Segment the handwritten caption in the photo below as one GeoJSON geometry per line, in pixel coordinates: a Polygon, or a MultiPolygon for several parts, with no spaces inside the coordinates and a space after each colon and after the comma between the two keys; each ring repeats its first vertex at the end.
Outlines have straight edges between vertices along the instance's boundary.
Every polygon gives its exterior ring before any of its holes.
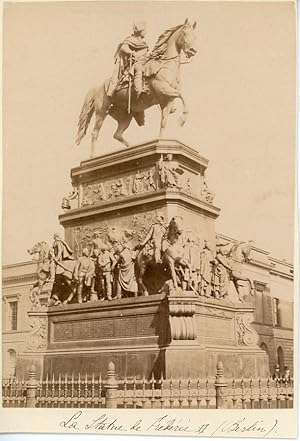
{"type": "Polygon", "coordinates": [[[99,432],[108,433],[134,433],[147,434],[145,433],[174,435],[179,434],[184,435],[207,436],[207,437],[232,435],[249,436],[264,438],[275,436],[278,422],[275,418],[267,422],[262,419],[258,419],[246,417],[227,419],[210,422],[198,422],[198,418],[196,418],[197,423],[189,418],[175,418],[167,413],[148,419],[138,418],[132,422],[128,422],[128,416],[113,417],[101,412],[99,416],[91,419],[84,411],[78,410],[69,417],[64,419],[59,422],[60,428],[70,431],[87,432],[95,433],[99,432]]]}

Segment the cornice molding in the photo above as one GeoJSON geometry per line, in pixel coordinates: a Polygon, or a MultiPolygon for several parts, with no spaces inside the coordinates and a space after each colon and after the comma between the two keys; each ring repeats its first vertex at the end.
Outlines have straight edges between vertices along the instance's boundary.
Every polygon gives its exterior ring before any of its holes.
{"type": "Polygon", "coordinates": [[[118,164],[132,161],[141,160],[149,156],[158,155],[170,152],[178,156],[182,156],[195,163],[198,169],[199,166],[205,170],[208,165],[208,160],[200,155],[196,150],[176,140],[161,140],[157,139],[146,143],[136,145],[129,148],[108,153],[95,158],[89,159],[81,162],[80,166],[76,167],[71,170],[71,177],[73,181],[77,181],[82,175],[92,173],[97,170],[112,167],[117,167],[118,164]]]}
{"type": "Polygon", "coordinates": [[[62,225],[72,221],[80,220],[101,214],[102,215],[106,213],[111,213],[123,211],[148,204],[171,203],[177,203],[183,206],[186,206],[194,210],[199,213],[205,213],[207,216],[216,219],[219,215],[220,209],[215,206],[190,195],[188,193],[180,191],[162,189],[154,193],[147,193],[140,195],[135,195],[122,199],[105,202],[86,207],[71,210],[59,216],[59,220],[62,225]]]}

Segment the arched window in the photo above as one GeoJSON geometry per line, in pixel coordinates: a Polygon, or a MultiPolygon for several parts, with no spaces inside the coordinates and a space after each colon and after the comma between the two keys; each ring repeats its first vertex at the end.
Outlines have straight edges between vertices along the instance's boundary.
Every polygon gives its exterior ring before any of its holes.
{"type": "Polygon", "coordinates": [[[280,374],[283,374],[284,372],[284,353],[282,348],[280,345],[277,350],[277,362],[279,365],[280,370],[280,374]]]}
{"type": "Polygon", "coordinates": [[[267,346],[263,341],[260,346],[261,349],[264,350],[269,356],[268,347],[267,346]]]}
{"type": "Polygon", "coordinates": [[[9,349],[8,352],[7,368],[6,371],[7,377],[11,377],[16,375],[16,351],[13,349],[9,349]]]}

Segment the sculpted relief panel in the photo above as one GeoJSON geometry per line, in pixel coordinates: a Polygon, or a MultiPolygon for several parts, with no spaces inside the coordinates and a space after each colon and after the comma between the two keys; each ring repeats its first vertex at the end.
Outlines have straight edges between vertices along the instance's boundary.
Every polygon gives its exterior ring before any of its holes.
{"type": "Polygon", "coordinates": [[[45,242],[37,243],[29,252],[37,257],[37,281],[33,288],[37,300],[47,284],[53,287],[49,292],[52,304],[56,305],[74,302],[99,301],[118,299],[124,296],[133,296],[163,293],[169,296],[192,292],[203,299],[227,299],[229,283],[234,282],[239,301],[244,301],[240,287],[241,282],[249,284],[249,295],[254,283],[243,275],[242,265],[248,258],[252,243],[241,242],[231,243],[214,237],[209,242],[204,234],[198,233],[180,216],[173,216],[169,221],[164,210],[154,210],[149,212],[115,218],[105,222],[76,227],[71,230],[72,238],[70,245],[55,233],[52,248],[45,242]]]}
{"type": "Polygon", "coordinates": [[[213,203],[214,194],[208,187],[204,176],[183,167],[178,162],[171,154],[161,155],[159,162],[151,167],[142,169],[138,169],[135,173],[131,172],[118,177],[102,179],[97,182],[86,183],[82,185],[81,201],[79,203],[79,192],[78,188],[74,186],[72,192],[63,198],[62,207],[65,211],[80,207],[86,207],[105,202],[147,193],[152,193],[162,189],[171,190],[178,190],[199,198],[199,199],[209,203],[213,203]]]}
{"type": "Polygon", "coordinates": [[[139,170],[134,174],[128,174],[119,178],[109,179],[97,183],[89,184],[85,184],[83,188],[82,207],[96,204],[101,202],[110,201],[143,193],[154,192],[158,189],[158,178],[155,166],[144,170],[139,170]]]}

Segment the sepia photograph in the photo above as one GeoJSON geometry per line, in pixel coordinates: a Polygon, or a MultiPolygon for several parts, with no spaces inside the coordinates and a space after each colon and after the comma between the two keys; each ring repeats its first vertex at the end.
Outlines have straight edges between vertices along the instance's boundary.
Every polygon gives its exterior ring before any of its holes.
{"type": "Polygon", "coordinates": [[[0,431],[29,431],[52,432],[127,433],[198,436],[240,436],[285,438],[296,436],[296,411],[297,311],[296,206],[296,4],[292,1],[135,1],[8,2],[3,2],[2,261],[2,390],[0,431]],[[14,415],[21,415],[15,427],[8,426],[14,415]]]}

